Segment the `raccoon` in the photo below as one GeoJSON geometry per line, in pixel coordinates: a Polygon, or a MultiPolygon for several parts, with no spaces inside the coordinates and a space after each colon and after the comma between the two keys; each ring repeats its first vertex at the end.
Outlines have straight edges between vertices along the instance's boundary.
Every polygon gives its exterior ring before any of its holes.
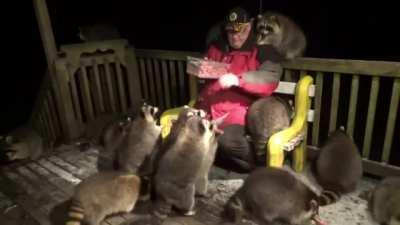
{"type": "Polygon", "coordinates": [[[119,39],[120,38],[120,34],[117,28],[115,27],[110,23],[95,23],[97,24],[89,25],[83,25],[78,27],[79,32],[78,35],[81,41],[86,42],[104,41],[105,40],[119,39]]]}
{"type": "Polygon", "coordinates": [[[161,127],[157,124],[156,115],[158,111],[157,107],[150,106],[145,103],[141,108],[141,115],[134,119],[129,126],[126,137],[124,140],[122,145],[117,150],[118,168],[125,171],[143,175],[150,175],[153,171],[153,159],[159,146],[161,139],[161,127]]]}
{"type": "MultiPolygon", "coordinates": [[[[266,160],[266,155],[265,146],[269,139],[273,134],[278,132],[290,126],[291,114],[291,109],[288,103],[285,102],[282,98],[274,96],[269,96],[271,97],[262,98],[254,102],[249,108],[246,120],[247,129],[256,154],[256,158],[259,160],[266,160]]],[[[258,163],[262,164],[264,161],[258,163]]]]}
{"type": "Polygon", "coordinates": [[[134,207],[137,201],[140,191],[141,181],[139,177],[133,174],[113,171],[100,172],[84,180],[76,187],[75,192],[72,198],[70,209],[68,213],[69,218],[65,225],[79,225],[85,223],[89,225],[99,225],[101,221],[103,221],[106,216],[116,213],[125,212],[130,212],[134,207]]]}
{"type": "Polygon", "coordinates": [[[257,36],[257,45],[273,45],[281,55],[285,56],[286,59],[290,60],[299,57],[303,56],[304,52],[306,48],[306,38],[304,33],[302,29],[293,21],[288,17],[279,13],[266,11],[264,14],[258,15],[256,24],[257,36]]]}
{"type": "Polygon", "coordinates": [[[156,204],[154,212],[156,217],[165,218],[171,211],[172,206],[182,211],[186,215],[194,215],[196,184],[207,185],[205,180],[199,182],[198,179],[206,179],[206,173],[210,166],[208,160],[212,160],[214,156],[209,156],[215,153],[216,143],[216,125],[213,121],[211,122],[204,118],[205,113],[203,111],[185,107],[171,127],[171,131],[164,143],[160,158],[159,157],[155,178],[156,204]]]}
{"type": "Polygon", "coordinates": [[[327,192],[336,195],[336,200],[339,200],[341,195],[352,192],[356,189],[358,183],[362,176],[363,171],[362,166],[362,160],[358,149],[351,137],[346,134],[343,130],[337,130],[330,133],[327,140],[322,146],[319,154],[313,166],[313,170],[316,180],[323,189],[327,192]]]}
{"type": "Polygon", "coordinates": [[[129,129],[132,122],[132,116],[126,116],[122,118],[112,121],[105,126],[102,130],[99,138],[98,143],[101,148],[100,149],[98,160],[98,170],[113,170],[118,169],[118,163],[116,158],[117,156],[117,150],[122,147],[126,138],[128,134],[129,129]]]}
{"type": "Polygon", "coordinates": [[[83,150],[85,150],[88,148],[102,144],[102,139],[104,134],[111,131],[108,130],[114,130],[113,128],[120,123],[122,127],[122,119],[121,121],[117,120],[117,116],[113,114],[109,113],[105,113],[98,116],[94,119],[89,121],[86,125],[83,126],[81,135],[75,143],[78,146],[83,150]]]}
{"type": "Polygon", "coordinates": [[[21,126],[15,129],[8,134],[4,139],[2,145],[6,152],[7,157],[10,161],[27,159],[34,160],[38,159],[44,152],[44,143],[43,139],[35,129],[28,125],[24,125],[26,126],[21,126]]]}
{"type": "Polygon", "coordinates": [[[299,225],[312,220],[319,224],[324,224],[318,215],[318,211],[320,204],[320,195],[296,177],[296,174],[285,169],[270,167],[265,168],[261,167],[251,172],[237,192],[229,199],[224,208],[223,215],[224,220],[238,224],[244,219],[256,222],[257,224],[264,225],[274,224],[278,223],[283,224],[299,225]]]}
{"type": "Polygon", "coordinates": [[[373,219],[380,224],[391,225],[400,225],[400,176],[392,177],[388,177],[384,179],[373,189],[370,197],[368,203],[368,207],[373,219]]]}

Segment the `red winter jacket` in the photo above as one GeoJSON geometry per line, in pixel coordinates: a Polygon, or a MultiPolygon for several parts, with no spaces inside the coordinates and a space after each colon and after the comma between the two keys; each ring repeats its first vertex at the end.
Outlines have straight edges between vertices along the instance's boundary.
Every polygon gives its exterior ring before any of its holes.
{"type": "Polygon", "coordinates": [[[207,57],[212,60],[231,64],[229,72],[236,75],[239,79],[239,86],[226,89],[222,89],[217,79],[207,80],[205,85],[201,91],[198,98],[196,107],[204,110],[211,115],[211,119],[216,119],[228,113],[228,114],[220,128],[223,129],[226,125],[235,124],[245,125],[245,119],[248,108],[254,100],[260,97],[270,96],[277,87],[281,73],[281,71],[268,71],[269,68],[263,68],[267,70],[259,70],[261,63],[265,61],[263,58],[269,60],[268,53],[271,53],[270,56],[277,56],[273,49],[269,46],[262,48],[253,44],[255,42],[250,37],[245,43],[243,47],[239,50],[224,51],[224,45],[221,45],[221,42],[212,44],[209,48],[207,53],[207,57]]]}

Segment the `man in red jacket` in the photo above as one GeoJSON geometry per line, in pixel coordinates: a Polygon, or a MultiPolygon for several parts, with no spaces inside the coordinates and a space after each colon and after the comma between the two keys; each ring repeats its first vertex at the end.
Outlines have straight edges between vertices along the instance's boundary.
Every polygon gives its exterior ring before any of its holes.
{"type": "Polygon", "coordinates": [[[250,145],[245,136],[245,118],[249,107],[257,98],[270,96],[277,87],[282,73],[282,68],[279,62],[283,59],[271,45],[256,46],[256,35],[253,20],[243,8],[235,7],[229,11],[225,23],[222,23],[221,31],[216,38],[212,41],[208,48],[206,57],[211,60],[222,62],[230,64],[229,73],[223,75],[218,79],[208,79],[200,93],[197,102],[196,107],[204,110],[209,113],[212,119],[216,119],[226,115],[226,117],[223,123],[220,127],[224,132],[219,139],[219,145],[216,157],[215,164],[220,167],[242,173],[250,172],[256,165],[254,156],[250,145]]]}

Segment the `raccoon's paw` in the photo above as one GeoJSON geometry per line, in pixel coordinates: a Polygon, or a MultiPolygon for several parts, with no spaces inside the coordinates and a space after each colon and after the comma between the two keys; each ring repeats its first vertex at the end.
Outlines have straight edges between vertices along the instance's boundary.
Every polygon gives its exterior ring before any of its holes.
{"type": "Polygon", "coordinates": [[[197,213],[196,212],[195,210],[190,210],[183,213],[185,216],[193,216],[197,213]]]}

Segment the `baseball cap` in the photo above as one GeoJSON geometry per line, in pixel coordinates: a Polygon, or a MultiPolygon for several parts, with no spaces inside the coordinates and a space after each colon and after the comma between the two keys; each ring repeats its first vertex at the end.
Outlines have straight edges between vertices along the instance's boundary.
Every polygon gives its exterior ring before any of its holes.
{"type": "Polygon", "coordinates": [[[231,9],[226,17],[226,24],[225,29],[229,31],[239,32],[244,28],[247,23],[251,22],[251,19],[249,13],[244,9],[240,7],[235,7],[231,9]]]}

